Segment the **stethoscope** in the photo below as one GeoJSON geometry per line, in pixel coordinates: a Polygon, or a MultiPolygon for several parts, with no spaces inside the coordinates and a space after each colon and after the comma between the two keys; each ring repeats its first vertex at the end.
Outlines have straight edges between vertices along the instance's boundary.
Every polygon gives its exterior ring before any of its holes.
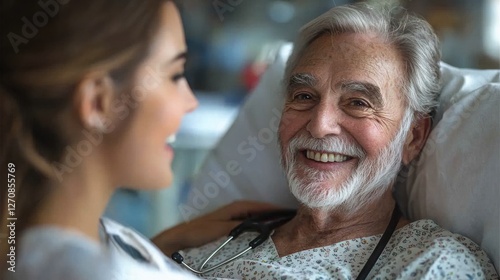
{"type": "MultiPolygon", "coordinates": [[[[249,218],[232,230],[229,234],[227,239],[208,256],[198,269],[193,268],[184,262],[182,255],[178,252],[172,253],[172,259],[194,273],[199,274],[205,274],[234,260],[240,257],[249,251],[260,245],[271,236],[276,228],[287,222],[295,216],[296,210],[281,210],[266,213],[249,218]],[[232,257],[209,268],[204,269],[208,262],[224,247],[231,241],[235,239],[244,232],[256,232],[260,233],[256,238],[249,242],[248,247],[232,257]]],[[[401,217],[401,213],[397,204],[392,213],[391,219],[382,236],[375,248],[357,277],[357,280],[365,279],[368,275],[385,248],[393,234],[401,217]]]]}
{"type": "Polygon", "coordinates": [[[176,252],[172,254],[172,259],[196,274],[203,274],[211,271],[236,259],[265,242],[273,233],[274,229],[284,224],[290,220],[295,216],[296,212],[295,210],[278,210],[276,211],[268,212],[249,217],[235,228],[231,230],[226,241],[219,246],[207,257],[198,270],[194,269],[183,261],[185,260],[180,253],[176,252]],[[213,266],[207,269],[204,269],[205,265],[224,247],[232,240],[233,240],[245,232],[258,232],[259,234],[256,238],[249,242],[249,244],[247,248],[236,254],[232,257],[213,266]]]}

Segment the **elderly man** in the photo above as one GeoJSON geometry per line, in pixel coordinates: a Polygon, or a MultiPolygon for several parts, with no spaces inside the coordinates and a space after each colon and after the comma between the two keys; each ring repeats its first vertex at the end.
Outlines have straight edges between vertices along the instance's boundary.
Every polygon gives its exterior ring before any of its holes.
{"type": "MultiPolygon", "coordinates": [[[[392,186],[402,163],[408,165],[420,152],[430,131],[432,113],[436,105],[439,80],[438,64],[440,57],[437,38],[427,23],[402,11],[376,9],[363,5],[336,7],[306,25],[301,31],[293,53],[285,70],[285,104],[278,133],[283,165],[291,191],[301,203],[296,216],[292,220],[275,231],[270,240],[238,259],[203,275],[207,277],[257,279],[351,279],[355,277],[414,279],[496,279],[498,275],[484,252],[470,240],[442,229],[429,219],[411,222],[400,216],[397,205],[392,196],[392,186]]],[[[231,242],[212,262],[217,263],[234,255],[247,247],[255,235],[247,234],[231,242]]],[[[202,247],[183,251],[187,263],[199,265],[220,241],[202,247]]]]}

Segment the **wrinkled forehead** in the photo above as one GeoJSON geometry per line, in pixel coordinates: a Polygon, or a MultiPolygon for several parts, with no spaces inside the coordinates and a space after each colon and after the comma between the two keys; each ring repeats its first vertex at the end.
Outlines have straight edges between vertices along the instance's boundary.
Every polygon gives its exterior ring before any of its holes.
{"type": "Polygon", "coordinates": [[[376,84],[382,88],[396,88],[401,89],[404,73],[403,61],[400,54],[396,48],[383,39],[374,34],[343,33],[334,35],[328,34],[322,35],[312,41],[304,50],[297,63],[290,74],[305,72],[316,73],[320,72],[336,79],[347,79],[351,80],[356,79],[368,80],[376,84]]]}

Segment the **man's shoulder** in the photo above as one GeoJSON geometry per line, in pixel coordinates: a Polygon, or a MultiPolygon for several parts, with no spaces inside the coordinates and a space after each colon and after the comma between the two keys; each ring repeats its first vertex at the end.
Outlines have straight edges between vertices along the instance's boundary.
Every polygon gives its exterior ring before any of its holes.
{"type": "Polygon", "coordinates": [[[486,254],[478,245],[468,238],[459,234],[451,232],[441,227],[431,220],[419,220],[413,222],[397,231],[393,239],[391,254],[393,256],[398,256],[398,260],[406,260],[405,269],[407,271],[427,269],[426,275],[432,275],[441,278],[445,278],[451,273],[475,276],[471,279],[475,279],[482,274],[485,279],[495,279],[497,274],[491,262],[486,254]]]}
{"type": "Polygon", "coordinates": [[[426,246],[449,247],[455,245],[459,247],[464,246],[473,252],[478,251],[482,251],[478,245],[468,238],[460,234],[451,232],[441,227],[431,220],[427,219],[423,220],[418,220],[411,223],[397,231],[395,235],[397,236],[399,240],[406,240],[407,243],[413,241],[415,245],[426,246]]]}
{"type": "Polygon", "coordinates": [[[444,252],[452,252],[454,251],[481,255],[485,255],[483,250],[478,245],[468,238],[457,233],[451,232],[441,227],[431,220],[419,220],[411,223],[397,231],[394,236],[395,242],[402,244],[406,244],[405,248],[410,248],[417,247],[423,249],[438,249],[444,252]]]}

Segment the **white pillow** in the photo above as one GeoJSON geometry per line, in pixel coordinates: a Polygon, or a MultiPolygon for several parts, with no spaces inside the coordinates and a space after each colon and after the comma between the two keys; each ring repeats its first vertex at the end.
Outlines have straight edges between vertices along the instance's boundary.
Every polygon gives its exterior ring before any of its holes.
{"type": "Polygon", "coordinates": [[[472,70],[455,68],[443,63],[441,67],[443,85],[437,117],[440,121],[434,127],[418,161],[411,166],[406,186],[406,196],[409,200],[399,199],[403,203],[408,201],[408,213],[411,220],[428,218],[433,219],[441,226],[453,232],[459,233],[470,238],[481,246],[493,261],[498,271],[500,267],[500,187],[498,176],[500,169],[500,70],[472,70]]]}
{"type": "MultiPolygon", "coordinates": [[[[405,187],[403,182],[397,195],[400,204],[412,219],[431,218],[443,227],[467,236],[483,247],[499,269],[500,203],[499,184],[495,183],[500,163],[499,109],[500,105],[499,83],[500,70],[474,70],[458,69],[442,63],[441,67],[443,86],[434,128],[419,160],[412,168],[405,187]]],[[[291,45],[287,45],[280,51],[274,64],[266,71],[257,87],[245,103],[234,123],[206,160],[195,178],[187,200],[179,209],[182,217],[187,220],[238,199],[247,199],[265,201],[288,207],[296,207],[298,203],[288,190],[285,176],[280,167],[276,133],[282,107],[282,93],[281,82],[285,64],[291,50],[291,45]]]]}
{"type": "Polygon", "coordinates": [[[234,123],[207,157],[200,170],[194,180],[186,202],[180,205],[179,209],[182,219],[187,220],[238,199],[245,199],[265,201],[284,206],[296,207],[298,204],[296,200],[288,190],[286,179],[279,163],[279,155],[276,134],[282,110],[282,90],[281,83],[286,61],[292,50],[292,44],[286,44],[279,50],[274,63],[269,67],[261,78],[257,86],[243,105],[234,123]]]}

